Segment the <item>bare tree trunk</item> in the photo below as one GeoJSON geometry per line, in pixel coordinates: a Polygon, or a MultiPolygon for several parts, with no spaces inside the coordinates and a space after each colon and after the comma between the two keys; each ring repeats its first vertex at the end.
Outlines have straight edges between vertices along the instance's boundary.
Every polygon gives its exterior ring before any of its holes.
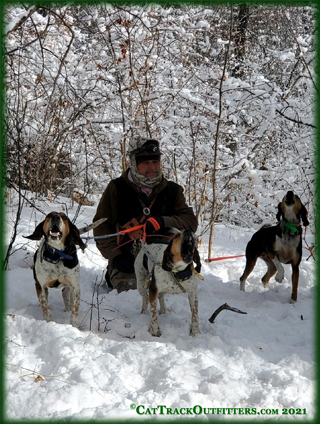
{"type": "Polygon", "coordinates": [[[235,44],[236,46],[235,51],[235,55],[237,62],[233,71],[232,70],[232,75],[239,78],[242,78],[244,74],[244,67],[243,69],[245,50],[246,36],[249,18],[249,6],[245,4],[241,4],[239,7],[239,14],[237,20],[237,27],[235,37],[235,44]]]}
{"type": "Polygon", "coordinates": [[[21,126],[18,120],[16,123],[17,138],[16,149],[17,156],[18,184],[18,204],[12,232],[11,237],[4,261],[2,266],[3,270],[7,269],[10,255],[17,235],[17,228],[20,221],[24,201],[23,200],[21,185],[22,185],[21,176],[21,126]]]}
{"type": "Polygon", "coordinates": [[[216,214],[217,202],[216,190],[217,184],[217,165],[218,147],[218,143],[220,132],[220,126],[223,108],[222,104],[223,90],[222,91],[223,83],[226,78],[226,71],[229,55],[230,46],[232,38],[233,16],[233,8],[231,5],[231,19],[230,26],[229,41],[225,55],[224,65],[219,88],[219,108],[218,119],[215,136],[214,149],[214,160],[212,174],[212,204],[210,222],[209,247],[208,245],[208,259],[210,259],[212,250],[212,244],[214,229],[214,222],[216,214]]]}
{"type": "Polygon", "coordinates": [[[122,163],[122,168],[123,172],[126,171],[127,167],[126,158],[126,136],[124,135],[121,141],[121,145],[122,163]]]}
{"type": "Polygon", "coordinates": [[[189,203],[190,205],[192,201],[191,196],[191,194],[192,190],[194,194],[193,198],[194,205],[198,205],[197,198],[197,185],[196,180],[197,176],[196,163],[196,135],[191,121],[190,124],[190,130],[192,146],[192,157],[191,164],[189,170],[189,203]],[[192,177],[193,175],[193,190],[191,187],[192,177]]]}

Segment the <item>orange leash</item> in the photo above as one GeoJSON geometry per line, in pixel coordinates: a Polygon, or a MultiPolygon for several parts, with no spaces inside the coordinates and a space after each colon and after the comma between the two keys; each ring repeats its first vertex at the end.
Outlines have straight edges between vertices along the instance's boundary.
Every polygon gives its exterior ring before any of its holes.
{"type": "MultiPolygon", "coordinates": [[[[126,242],[121,244],[113,249],[113,251],[114,251],[120,248],[125,245],[134,241],[135,240],[131,239],[127,241],[126,242]]],[[[170,239],[173,237],[157,234],[154,234],[150,235],[150,237],[158,237],[170,239]]],[[[149,237],[149,236],[145,236],[148,237],[149,237]]]]}
{"type": "Polygon", "coordinates": [[[118,235],[124,235],[124,234],[138,230],[142,228],[144,229],[143,232],[143,237],[145,240],[146,234],[145,230],[146,224],[141,224],[143,225],[134,226],[124,230],[122,230],[116,233],[106,235],[85,237],[82,236],[82,238],[88,240],[93,239],[97,240],[101,239],[105,239],[117,236],[118,235]]]}
{"type": "MultiPolygon", "coordinates": [[[[139,225],[128,228],[117,233],[108,235],[107,236],[103,236],[91,237],[94,238],[107,238],[119,235],[124,235],[127,233],[129,233],[143,228],[143,232],[142,241],[144,243],[146,243],[146,236],[147,238],[146,231],[146,223],[139,225]]],[[[244,255],[238,255],[236,256],[222,257],[207,259],[205,259],[205,262],[209,263],[211,262],[230,259],[242,257],[246,256],[244,255]]],[[[119,246],[112,250],[115,250],[124,245],[128,243],[133,241],[134,240],[130,240],[125,243],[119,246]]],[[[153,224],[156,229],[156,223],[158,226],[158,224],[156,220],[153,224]]],[[[158,236],[164,237],[165,236],[157,235],[158,236]]],[[[156,235],[151,235],[154,236],[156,235]]]]}
{"type": "MultiPolygon", "coordinates": [[[[138,230],[144,227],[144,233],[145,231],[145,224],[141,224],[141,225],[134,226],[124,230],[120,230],[119,233],[124,234],[134,231],[138,230]]],[[[117,234],[116,232],[115,236],[117,234]]]]}

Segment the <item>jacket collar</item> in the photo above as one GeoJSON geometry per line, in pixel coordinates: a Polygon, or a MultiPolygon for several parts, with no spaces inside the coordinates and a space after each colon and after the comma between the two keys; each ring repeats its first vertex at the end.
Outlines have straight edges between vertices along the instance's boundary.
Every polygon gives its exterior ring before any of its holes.
{"type": "MultiPolygon", "coordinates": [[[[138,193],[141,194],[141,191],[139,186],[129,180],[128,175],[130,168],[128,170],[122,173],[121,178],[123,178],[128,185],[132,188],[138,193]]],[[[161,181],[158,185],[154,187],[152,191],[152,195],[156,194],[163,190],[167,185],[168,183],[168,181],[164,176],[161,181]]]]}

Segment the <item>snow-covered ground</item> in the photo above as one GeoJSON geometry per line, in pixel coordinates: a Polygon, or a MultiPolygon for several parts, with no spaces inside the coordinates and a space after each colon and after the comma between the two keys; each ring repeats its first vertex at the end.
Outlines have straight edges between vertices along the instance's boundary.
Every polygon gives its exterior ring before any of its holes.
{"type": "MultiPolygon", "coordinates": [[[[298,302],[293,305],[289,303],[291,291],[291,266],[285,266],[285,280],[281,285],[272,279],[267,290],[259,282],[266,268],[260,259],[248,280],[246,293],[239,290],[239,278],[244,268],[245,258],[231,259],[208,264],[203,261],[207,254],[207,237],[199,247],[203,263],[202,273],[204,281],[198,280],[200,335],[189,337],[190,311],[186,294],[166,296],[167,313],[159,318],[162,337],[154,338],[148,333],[149,315],[140,315],[141,297],[136,290],[118,294],[114,290],[108,293],[101,285],[105,271],[106,263],[97,250],[93,241],[89,241],[85,253],[79,253],[81,268],[81,285],[80,330],[73,328],[69,323],[69,313],[64,311],[60,290],[50,289],[49,300],[54,322],[47,323],[43,320],[30,267],[37,243],[24,239],[44,217],[33,209],[24,207],[14,253],[10,259],[10,268],[6,273],[6,415],[8,419],[120,419],[124,421],[135,419],[226,419],[313,419],[315,415],[315,364],[314,311],[315,287],[314,282],[315,264],[312,258],[307,261],[308,251],[304,248],[304,258],[300,267],[298,302]],[[214,311],[224,303],[246,312],[243,316],[230,311],[221,311],[213,325],[208,320],[214,311]]],[[[213,257],[218,257],[243,254],[247,243],[255,229],[228,228],[218,225],[215,229],[213,257]]],[[[96,207],[85,207],[76,222],[78,228],[92,222],[96,207]]],[[[61,211],[61,204],[51,203],[41,206],[47,214],[51,209],[61,211]]],[[[13,213],[9,208],[7,232],[9,237],[13,213]]],[[[69,215],[72,220],[76,208],[69,207],[69,215]]]]}

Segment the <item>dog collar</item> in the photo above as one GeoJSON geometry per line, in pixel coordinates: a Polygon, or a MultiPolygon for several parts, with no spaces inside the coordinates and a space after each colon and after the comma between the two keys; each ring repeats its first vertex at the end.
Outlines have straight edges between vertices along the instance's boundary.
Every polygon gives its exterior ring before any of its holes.
{"type": "Polygon", "coordinates": [[[43,259],[44,259],[49,262],[54,263],[60,262],[59,261],[59,260],[68,259],[66,260],[71,260],[74,258],[73,257],[65,253],[66,252],[54,248],[47,243],[45,245],[45,249],[43,253],[43,259]],[[46,255],[46,252],[50,253],[48,254],[50,255],[46,255]]]}
{"type": "Polygon", "coordinates": [[[182,282],[189,279],[190,278],[192,274],[192,270],[190,266],[190,264],[185,270],[177,272],[172,272],[173,277],[176,283],[184,294],[186,291],[184,287],[182,286],[181,282],[182,282]]]}
{"type": "Polygon", "coordinates": [[[297,235],[301,234],[301,229],[299,226],[298,228],[296,227],[291,223],[287,221],[283,221],[283,219],[280,223],[280,226],[284,234],[288,234],[294,236],[292,235],[297,235]]]}
{"type": "Polygon", "coordinates": [[[186,269],[182,271],[176,272],[173,273],[175,278],[180,281],[184,281],[190,279],[191,275],[192,275],[192,271],[190,265],[186,268],[186,269]]]}

